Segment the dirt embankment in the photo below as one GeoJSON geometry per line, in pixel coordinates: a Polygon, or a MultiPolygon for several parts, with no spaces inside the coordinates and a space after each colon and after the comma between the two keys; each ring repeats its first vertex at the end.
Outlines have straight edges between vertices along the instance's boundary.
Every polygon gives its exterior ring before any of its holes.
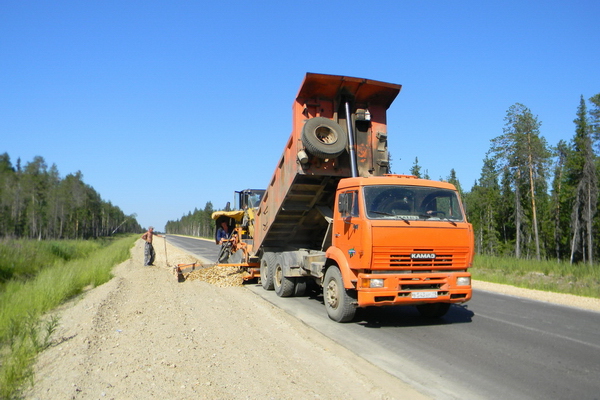
{"type": "MultiPolygon", "coordinates": [[[[138,241],[132,251],[132,258],[114,269],[115,279],[88,292],[59,310],[60,326],[55,336],[56,344],[41,355],[36,365],[35,386],[24,395],[29,399],[249,399],[414,399],[425,398],[408,385],[367,362],[240,286],[218,285],[195,279],[179,284],[166,263],[163,239],[157,238],[154,245],[158,255],[154,266],[143,267],[143,242],[138,241]]],[[[167,243],[169,266],[197,261],[192,257],[167,243]]]]}
{"type": "MultiPolygon", "coordinates": [[[[178,283],[171,270],[174,265],[197,262],[196,258],[167,243],[168,266],[165,257],[165,242],[160,238],[155,241],[157,259],[153,267],[143,267],[143,241],[138,241],[132,251],[132,258],[115,268],[115,279],[88,292],[60,309],[60,326],[54,338],[56,344],[41,355],[36,365],[35,386],[24,394],[27,399],[265,399],[413,399],[426,398],[408,385],[367,362],[240,286],[242,278],[230,269],[216,269],[193,273],[185,283],[178,283]]],[[[600,311],[600,300],[528,290],[476,281],[473,287],[481,289],[600,311]]]]}

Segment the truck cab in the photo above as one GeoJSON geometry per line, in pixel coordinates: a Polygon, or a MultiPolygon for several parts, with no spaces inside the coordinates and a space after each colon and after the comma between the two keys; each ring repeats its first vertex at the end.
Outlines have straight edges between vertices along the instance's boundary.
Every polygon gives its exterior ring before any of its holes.
{"type": "Polygon", "coordinates": [[[450,304],[468,301],[471,297],[470,275],[467,271],[473,260],[473,234],[471,225],[467,223],[462,205],[455,187],[448,183],[425,180],[405,175],[388,175],[381,177],[343,179],[338,186],[336,208],[333,220],[332,243],[325,254],[331,265],[340,270],[344,288],[355,293],[357,307],[416,304],[422,313],[430,316],[443,315],[450,304]]]}

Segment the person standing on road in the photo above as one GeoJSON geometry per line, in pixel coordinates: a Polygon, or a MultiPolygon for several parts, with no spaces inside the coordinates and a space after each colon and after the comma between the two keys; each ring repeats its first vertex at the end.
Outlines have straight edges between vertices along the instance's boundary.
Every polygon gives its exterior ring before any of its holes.
{"type": "Polygon", "coordinates": [[[140,237],[145,241],[144,256],[144,266],[152,266],[155,259],[155,251],[152,244],[153,236],[164,237],[166,236],[161,236],[154,232],[154,227],[150,226],[147,231],[140,237]]]}

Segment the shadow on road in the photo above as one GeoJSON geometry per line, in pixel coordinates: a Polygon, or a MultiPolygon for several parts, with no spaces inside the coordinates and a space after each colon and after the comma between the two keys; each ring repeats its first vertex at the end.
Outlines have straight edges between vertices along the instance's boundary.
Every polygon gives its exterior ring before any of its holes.
{"type": "MultiPolygon", "coordinates": [[[[399,306],[369,307],[358,309],[353,323],[369,328],[394,327],[410,327],[425,326],[446,325],[472,322],[473,312],[469,310],[467,305],[457,304],[453,304],[450,308],[446,315],[440,318],[431,318],[421,316],[416,307],[410,306],[399,306]]],[[[311,299],[320,302],[325,308],[323,297],[321,293],[313,291],[306,296],[311,299]]]]}
{"type": "Polygon", "coordinates": [[[366,328],[399,327],[412,327],[425,326],[446,325],[472,322],[473,312],[468,309],[466,305],[455,305],[451,306],[448,312],[444,317],[438,318],[430,318],[421,316],[415,307],[410,306],[386,307],[370,307],[358,310],[356,321],[358,325],[362,325],[366,328]]]}

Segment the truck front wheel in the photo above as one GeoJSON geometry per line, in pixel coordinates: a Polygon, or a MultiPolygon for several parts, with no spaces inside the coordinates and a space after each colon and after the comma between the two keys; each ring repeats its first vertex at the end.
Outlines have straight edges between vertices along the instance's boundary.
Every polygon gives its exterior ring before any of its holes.
{"type": "Polygon", "coordinates": [[[346,322],[350,321],[354,318],[356,311],[356,307],[354,299],[349,294],[344,285],[340,270],[336,266],[332,266],[327,269],[324,280],[323,289],[324,302],[329,318],[337,322],[346,322]]]}
{"type": "Polygon", "coordinates": [[[276,293],[279,297],[291,297],[294,293],[295,283],[293,278],[289,278],[284,276],[283,259],[280,255],[276,255],[275,266],[273,270],[273,281],[274,289],[276,293]]]}

